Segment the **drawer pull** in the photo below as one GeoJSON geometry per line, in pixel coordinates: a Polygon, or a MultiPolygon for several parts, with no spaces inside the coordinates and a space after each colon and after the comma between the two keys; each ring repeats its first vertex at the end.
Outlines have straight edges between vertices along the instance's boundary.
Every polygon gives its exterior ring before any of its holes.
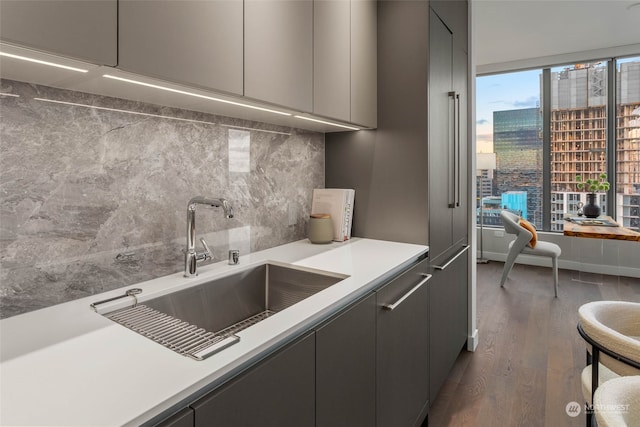
{"type": "Polygon", "coordinates": [[[433,266],[434,269],[439,270],[444,270],[460,256],[468,250],[470,246],[468,245],[464,245],[460,251],[458,253],[442,266],[436,265],[433,266]]]}
{"type": "Polygon", "coordinates": [[[422,286],[433,276],[429,274],[421,273],[419,274],[425,277],[415,286],[394,303],[392,304],[383,304],[382,307],[383,309],[391,311],[398,307],[401,303],[422,286]]]}

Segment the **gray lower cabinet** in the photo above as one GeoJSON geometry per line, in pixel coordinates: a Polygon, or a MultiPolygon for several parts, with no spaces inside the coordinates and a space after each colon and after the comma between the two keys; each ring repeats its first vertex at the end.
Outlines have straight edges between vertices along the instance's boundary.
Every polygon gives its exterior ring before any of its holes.
{"type": "Polygon", "coordinates": [[[154,2],[139,0],[126,0],[119,3],[119,60],[118,67],[124,70],[175,82],[243,95],[243,0],[193,1],[166,1],[154,2]]]}
{"type": "Polygon", "coordinates": [[[86,61],[97,64],[113,66],[117,64],[117,16],[118,0],[77,1],[63,0],[1,0],[0,5],[0,40],[43,51],[86,61]]]}
{"type": "Polygon", "coordinates": [[[195,427],[219,426],[224,427],[250,426],[271,427],[294,426],[315,426],[315,334],[311,332],[297,341],[285,347],[223,386],[191,405],[195,413],[195,427]]]}
{"type": "Polygon", "coordinates": [[[288,107],[301,112],[311,112],[313,108],[313,0],[284,1],[280,0],[244,0],[244,94],[248,97],[288,107]]]}
{"type": "Polygon", "coordinates": [[[316,427],[368,427],[375,426],[375,400],[376,396],[375,387],[376,365],[375,361],[376,343],[376,295],[372,293],[349,308],[316,330],[316,427]]]}
{"type": "Polygon", "coordinates": [[[452,255],[447,258],[434,259],[430,265],[432,277],[429,289],[429,347],[430,351],[429,362],[430,379],[429,384],[431,400],[436,397],[467,340],[468,300],[467,275],[468,267],[468,246],[462,246],[452,255]]]}
{"type": "Polygon", "coordinates": [[[183,409],[159,423],[155,425],[158,427],[194,427],[194,412],[192,408],[188,407],[183,409]]]}
{"type": "Polygon", "coordinates": [[[424,260],[377,291],[377,359],[376,380],[377,384],[376,427],[399,427],[420,425],[427,415],[429,404],[429,381],[428,360],[429,354],[428,279],[427,273],[428,261],[424,260]]]}

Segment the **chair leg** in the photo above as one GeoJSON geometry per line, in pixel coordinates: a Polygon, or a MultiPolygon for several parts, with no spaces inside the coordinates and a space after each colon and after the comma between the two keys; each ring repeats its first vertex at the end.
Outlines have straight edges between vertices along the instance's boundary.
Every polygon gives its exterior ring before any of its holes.
{"type": "Polygon", "coordinates": [[[555,296],[557,299],[558,295],[558,259],[555,257],[552,258],[552,263],[554,278],[554,284],[555,296]]]}
{"type": "Polygon", "coordinates": [[[510,272],[511,271],[518,254],[515,254],[511,252],[509,252],[504,266],[503,273],[501,279],[500,286],[503,287],[510,272]]]}

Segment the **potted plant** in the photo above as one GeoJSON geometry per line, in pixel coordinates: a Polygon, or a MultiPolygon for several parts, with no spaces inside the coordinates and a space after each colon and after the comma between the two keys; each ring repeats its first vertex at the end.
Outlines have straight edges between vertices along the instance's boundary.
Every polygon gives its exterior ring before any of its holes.
{"type": "Polygon", "coordinates": [[[587,198],[588,203],[584,206],[583,211],[584,215],[589,218],[596,218],[600,215],[601,211],[600,207],[595,204],[595,200],[596,192],[600,191],[607,192],[610,188],[610,184],[607,180],[607,175],[604,173],[600,173],[597,179],[587,179],[584,182],[582,175],[576,175],[577,189],[588,191],[587,198]]]}

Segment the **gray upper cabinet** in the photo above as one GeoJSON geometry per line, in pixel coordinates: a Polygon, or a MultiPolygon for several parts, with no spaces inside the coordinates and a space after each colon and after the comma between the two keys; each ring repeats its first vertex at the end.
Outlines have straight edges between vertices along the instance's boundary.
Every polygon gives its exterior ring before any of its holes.
{"type": "Polygon", "coordinates": [[[351,0],[314,0],[314,84],[313,113],[346,121],[351,119],[350,105],[351,101],[350,32],[351,27],[350,16],[351,0]]]}
{"type": "Polygon", "coordinates": [[[377,127],[377,2],[373,0],[352,0],[351,5],[351,113],[350,122],[373,128],[377,127]]]}
{"type": "Polygon", "coordinates": [[[98,64],[115,66],[117,62],[117,0],[71,1],[47,0],[49,1],[1,0],[0,5],[0,40],[42,51],[98,64]]]}
{"type": "Polygon", "coordinates": [[[244,96],[291,108],[303,112],[313,112],[313,0],[245,0],[244,77],[244,96]]]}
{"type": "Polygon", "coordinates": [[[119,12],[119,68],[129,71],[170,81],[242,95],[243,91],[243,0],[236,0],[157,2],[130,0],[120,1],[119,12]]]}
{"type": "Polygon", "coordinates": [[[314,36],[313,113],[369,127],[376,127],[377,120],[377,3],[373,0],[314,0],[314,36]]]}

